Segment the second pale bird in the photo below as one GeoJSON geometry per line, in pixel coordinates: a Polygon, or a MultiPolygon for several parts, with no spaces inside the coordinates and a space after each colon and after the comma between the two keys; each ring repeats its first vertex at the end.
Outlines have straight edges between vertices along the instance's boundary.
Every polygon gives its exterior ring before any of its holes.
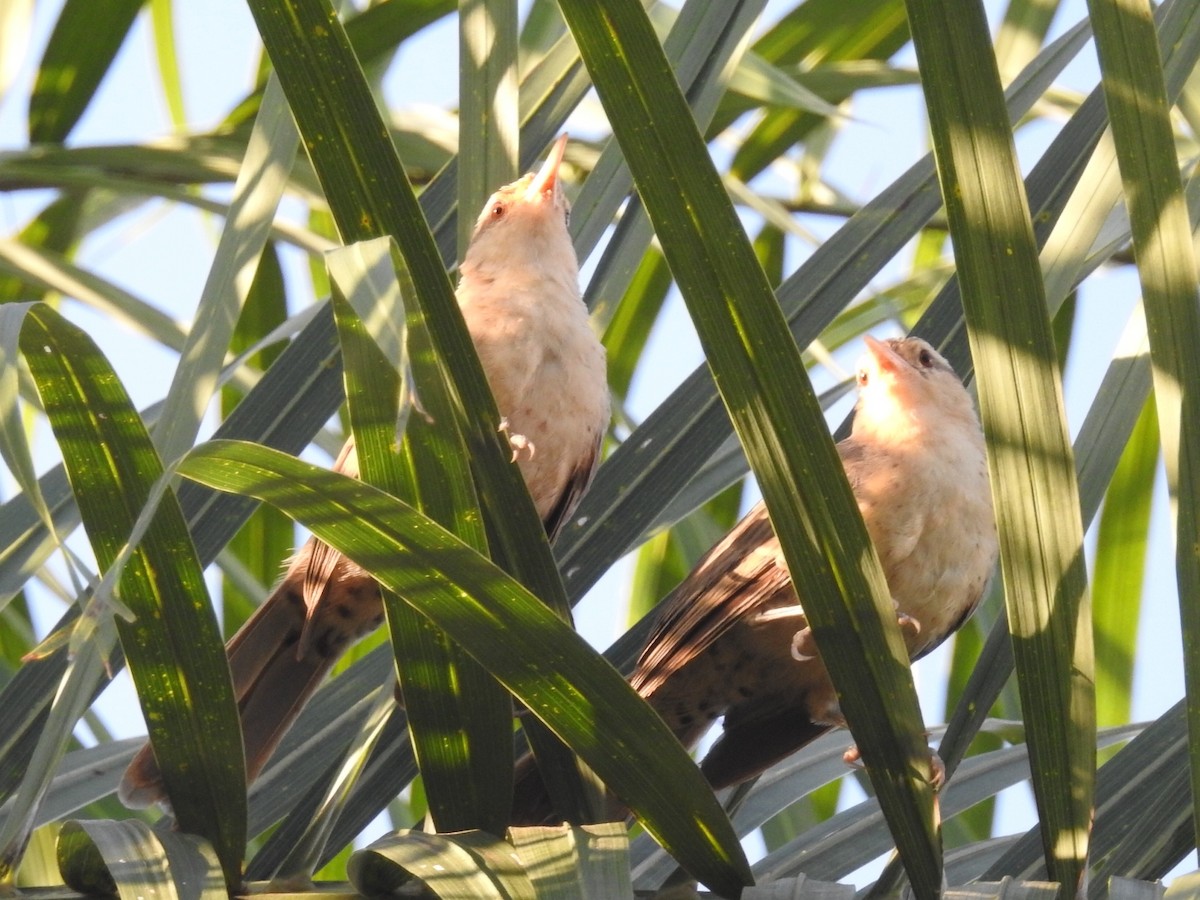
{"type": "MultiPolygon", "coordinates": [[[[656,611],[656,624],[629,681],[684,745],[692,748],[720,717],[723,731],[700,766],[714,788],[740,784],[832,728],[845,724],[834,688],[814,640],[764,504],[760,503],[708,552],[656,611]]],[[[969,617],[985,592],[995,568],[998,549],[982,433],[970,396],[947,362],[926,342],[917,338],[881,342],[867,336],[868,351],[858,369],[859,397],[851,436],[836,446],[886,578],[910,657],[915,660],[935,648],[969,617]]],[[[530,756],[520,762],[513,821],[536,825],[555,818],[530,756]]],[[[626,814],[619,802],[608,811],[616,819],[626,814]]]]}
{"type": "MultiPolygon", "coordinates": [[[[836,446],[895,603],[909,656],[914,661],[932,650],[963,624],[983,597],[995,569],[998,552],[983,436],[970,396],[947,362],[925,341],[915,338],[882,342],[867,336],[868,351],[858,368],[859,395],[851,436],[836,446]]],[[[722,735],[703,760],[702,769],[715,788],[735,784],[761,772],[833,726],[845,725],[835,691],[818,652],[763,504],[757,505],[697,566],[660,606],[658,621],[630,681],[686,745],[691,746],[723,715],[722,735]]]]}
{"type": "MultiPolygon", "coordinates": [[[[591,329],[578,286],[578,265],[567,228],[569,208],[558,177],[567,138],[563,135],[540,170],[496,191],[480,213],[462,267],[457,299],[514,448],[514,454],[548,534],[554,538],[592,479],[610,413],[604,350],[591,329]]],[[[254,779],[315,689],[349,644],[379,626],[383,613],[377,585],[367,572],[323,543],[311,538],[292,560],[281,583],[230,642],[227,649],[242,721],[248,780],[254,779]]],[[[132,807],[146,806],[166,800],[162,777],[148,744],[132,761],[120,785],[121,800],[132,807]]],[[[354,446],[348,442],[334,468],[355,477],[359,472],[354,446]]]]}

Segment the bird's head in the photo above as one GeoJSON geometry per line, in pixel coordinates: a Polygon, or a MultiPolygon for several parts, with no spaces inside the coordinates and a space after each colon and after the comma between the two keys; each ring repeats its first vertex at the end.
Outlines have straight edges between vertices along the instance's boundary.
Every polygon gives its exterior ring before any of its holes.
{"type": "Polygon", "coordinates": [[[496,269],[516,267],[526,270],[558,271],[568,267],[573,278],[577,275],[577,264],[568,229],[570,205],[561,186],[559,171],[568,137],[564,133],[556,142],[541,168],[496,191],[487,201],[476,222],[462,268],[463,275],[485,274],[496,269]]]}
{"type": "Polygon", "coordinates": [[[868,335],[865,339],[868,351],[859,362],[857,372],[859,396],[853,428],[855,435],[902,440],[917,432],[933,433],[957,425],[971,425],[976,432],[979,428],[972,401],[961,381],[945,359],[924,340],[917,338],[878,340],[868,335]]]}

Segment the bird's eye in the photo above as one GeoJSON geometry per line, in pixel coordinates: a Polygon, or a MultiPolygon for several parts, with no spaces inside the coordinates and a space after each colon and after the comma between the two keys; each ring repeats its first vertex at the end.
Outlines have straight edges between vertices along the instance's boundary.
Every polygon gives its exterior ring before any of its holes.
{"type": "Polygon", "coordinates": [[[931,368],[934,366],[935,362],[933,354],[928,350],[921,350],[918,357],[919,363],[925,368],[931,368]]]}
{"type": "Polygon", "coordinates": [[[856,379],[857,383],[860,388],[867,386],[869,379],[868,373],[864,370],[859,370],[856,375],[856,379]]]}
{"type": "Polygon", "coordinates": [[[506,211],[504,204],[500,203],[493,204],[491,211],[491,216],[493,220],[497,220],[503,217],[506,211]]]}

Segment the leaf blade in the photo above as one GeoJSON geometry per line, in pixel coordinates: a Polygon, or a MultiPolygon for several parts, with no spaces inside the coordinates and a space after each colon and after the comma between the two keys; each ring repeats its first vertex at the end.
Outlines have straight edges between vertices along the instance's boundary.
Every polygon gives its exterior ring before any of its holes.
{"type": "Polygon", "coordinates": [[[614,792],[634,805],[647,827],[711,886],[732,890],[742,883],[745,862],[724,816],[698,770],[658,716],[634,694],[623,678],[556,614],[494,564],[404,503],[347,477],[254,445],[221,441],[199,446],[180,465],[179,472],[208,486],[245,493],[276,505],[309,527],[317,536],[347,555],[443,629],[594,768],[614,792]],[[650,734],[661,751],[635,768],[628,765],[628,749],[650,734]]]}

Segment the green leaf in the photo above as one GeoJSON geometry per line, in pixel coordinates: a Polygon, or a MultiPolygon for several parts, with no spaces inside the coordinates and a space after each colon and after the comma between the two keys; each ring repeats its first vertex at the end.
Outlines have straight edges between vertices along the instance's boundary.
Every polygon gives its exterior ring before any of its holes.
{"type": "MultiPolygon", "coordinates": [[[[908,28],[901,0],[857,0],[852,24],[847,20],[841,0],[809,0],[794,7],[754,44],[753,50],[768,62],[777,66],[805,62],[811,65],[818,62],[869,59],[885,60],[898,51],[908,40],[908,28]]],[[[739,148],[729,172],[744,182],[748,182],[792,146],[803,140],[814,130],[827,122],[827,117],[798,110],[780,109],[767,112],[739,148]]],[[[849,90],[824,95],[823,99],[835,106],[849,97],[849,90]]],[[[729,109],[715,121],[721,129],[728,124],[735,110],[729,109]]]]}
{"type": "Polygon", "coordinates": [[[450,635],[590,765],[619,797],[631,804],[648,829],[708,884],[730,891],[743,882],[744,860],[725,818],[699,772],[659,718],[627,685],[625,680],[552,611],[493,564],[410,507],[362,483],[255,445],[218,441],[197,447],[180,466],[180,473],[210,486],[255,496],[280,507],[368,571],[450,635]],[[660,752],[636,766],[628,765],[628,748],[651,739],[660,752]]]}
{"type": "Polygon", "coordinates": [[[999,533],[1008,614],[1033,766],[1034,791],[1042,821],[1050,877],[1072,895],[1086,865],[1095,765],[1094,663],[1078,494],[1055,354],[1032,227],[982,6],[973,0],[960,4],[952,18],[931,0],[908,0],[909,21],[922,75],[977,377],[999,533]]]}
{"type": "MultiPolygon", "coordinates": [[[[99,677],[116,641],[110,621],[82,620],[69,635],[71,657],[54,686],[56,690],[53,703],[36,724],[38,730],[18,748],[22,751],[29,750],[31,758],[27,767],[12,777],[19,782],[0,830],[0,878],[9,881],[20,862],[36,822],[37,812],[48,790],[53,769],[72,737],[74,727],[93,698],[91,687],[99,677]]],[[[69,644],[65,635],[60,643],[69,644]]]]}
{"type": "MultiPolygon", "coordinates": [[[[293,452],[302,450],[344,397],[340,383],[340,364],[332,315],[327,311],[314,317],[251,392],[218,429],[215,436],[252,439],[293,452]]],[[[64,640],[47,655],[29,659],[0,692],[0,720],[7,724],[0,736],[0,755],[6,763],[0,774],[0,794],[6,796],[41,756],[36,749],[54,700],[70,669],[69,648],[64,640]]],[[[181,485],[178,494],[201,562],[210,562],[256,504],[251,500],[214,493],[189,483],[181,485]]],[[[46,542],[37,529],[37,519],[22,496],[4,505],[0,520],[0,566],[6,577],[20,578],[20,572],[45,551],[46,542]]],[[[63,466],[59,465],[40,479],[42,492],[51,506],[59,531],[75,526],[78,517],[63,466]]],[[[93,699],[106,681],[106,673],[99,661],[84,688],[93,699]]],[[[78,609],[72,608],[54,626],[56,634],[70,632],[78,618],[78,609]]],[[[62,734],[70,733],[79,714],[62,724],[62,734]]]]}
{"type": "Polygon", "coordinates": [[[1129,720],[1132,702],[1132,682],[1147,549],[1151,507],[1159,454],[1158,432],[1154,406],[1147,401],[1109,485],[1097,532],[1093,586],[1097,656],[1097,722],[1107,725],[1129,720]]]}
{"type": "Polygon", "coordinates": [[[518,861],[512,847],[499,838],[480,832],[463,832],[447,835],[405,830],[379,840],[366,849],[352,856],[348,868],[351,881],[360,892],[369,895],[394,893],[415,879],[424,883],[436,897],[470,897],[482,900],[508,900],[534,896],[534,886],[518,861]]]}
{"type": "Polygon", "coordinates": [[[729,81],[729,90],[737,92],[763,105],[784,106],[828,117],[836,117],[840,115],[836,108],[792,78],[785,72],[755,54],[747,54],[729,81]]]}
{"type": "Polygon", "coordinates": [[[124,900],[138,900],[150,896],[173,900],[219,900],[227,896],[219,862],[208,843],[191,835],[170,832],[156,833],[140,821],[87,820],[67,822],[62,828],[58,843],[60,872],[67,885],[81,893],[91,895],[115,895],[124,900]]]}
{"type": "MultiPolygon", "coordinates": [[[[1200,309],[1195,255],[1178,165],[1163,70],[1151,8],[1123,0],[1089,0],[1103,84],[1129,213],[1154,367],[1156,405],[1168,486],[1172,497],[1176,531],[1176,574],[1184,639],[1189,721],[1193,732],[1200,730],[1200,608],[1195,601],[1200,594],[1200,421],[1200,361],[1194,349],[1200,344],[1200,309]]],[[[1200,805],[1200,753],[1196,751],[1190,759],[1194,801],[1200,805]]]]}
{"type": "Polygon", "coordinates": [[[1047,3],[1040,0],[1009,0],[1004,16],[996,35],[995,52],[1002,78],[1006,82],[1036,55],[1061,4],[1058,0],[1047,3]]]}
{"type": "Polygon", "coordinates": [[[645,254],[634,272],[624,298],[616,308],[615,314],[607,326],[604,337],[607,359],[609,383],[616,397],[622,399],[626,397],[651,329],[666,299],[667,293],[672,283],[670,271],[660,252],[651,247],[645,254]]]}
{"type": "Polygon", "coordinates": [[[597,825],[518,828],[509,829],[508,837],[536,890],[538,900],[624,900],[634,895],[630,877],[629,842],[624,823],[602,823],[597,825]]]}
{"type": "MultiPolygon", "coordinates": [[[[223,622],[226,636],[231,636],[265,598],[265,589],[278,578],[280,561],[288,557],[294,547],[295,537],[293,524],[286,516],[270,507],[259,507],[225,547],[223,567],[225,574],[221,589],[223,622]],[[238,583],[229,575],[235,559],[245,577],[238,583]]],[[[287,293],[276,245],[267,243],[230,340],[230,352],[241,354],[253,348],[287,318],[287,293]]],[[[278,358],[283,348],[272,345],[246,359],[247,364],[263,371],[278,358]]],[[[222,392],[222,417],[228,417],[242,397],[235,389],[227,387],[222,392]]]]}
{"type": "Polygon", "coordinates": [[[843,471],[797,349],[688,110],[642,8],[636,2],[564,0],[559,4],[580,48],[697,329],[726,406],[756,474],[793,577],[839,694],[842,709],[859,741],[873,781],[891,818],[913,881],[924,895],[934,895],[941,885],[940,862],[929,787],[929,757],[921,734],[920,715],[904,650],[882,573],[846,480],[831,474],[843,471]]]}
{"type": "MultiPolygon", "coordinates": [[[[418,35],[431,24],[454,11],[457,0],[381,0],[350,18],[346,24],[347,33],[358,57],[364,65],[378,62],[387,54],[396,50],[405,40],[418,35]]],[[[262,95],[262,84],[258,89],[238,103],[222,125],[222,130],[233,130],[256,114],[262,95]]]]}
{"type": "Polygon", "coordinates": [[[172,0],[150,0],[150,11],[160,78],[172,123],[177,131],[185,130],[187,119],[184,108],[182,80],[180,76],[174,30],[174,10],[172,0]]]}
{"type": "Polygon", "coordinates": [[[261,255],[296,156],[299,140],[277,80],[270,80],[234,189],[233,202],[197,307],[196,322],[190,330],[164,403],[162,419],[154,433],[156,445],[164,459],[175,460],[195,442],[201,418],[213,395],[238,316],[253,281],[261,255]]]}
{"type": "MultiPolygon", "coordinates": [[[[122,565],[116,593],[135,617],[131,622],[117,617],[117,627],[180,826],[213,841],[230,885],[237,882],[245,839],[244,774],[236,710],[227,663],[198,560],[177,501],[165,484],[162,468],[146,430],[106,359],[86,334],[43,305],[4,307],[3,314],[24,316],[20,343],[61,451],[93,552],[107,580],[114,564],[122,565]]],[[[85,638],[97,627],[106,628],[111,614],[93,602],[76,635],[85,638]]]]}
{"type": "MultiPolygon", "coordinates": [[[[1143,878],[1159,878],[1167,874],[1194,846],[1192,835],[1192,803],[1188,787],[1190,776],[1185,762],[1189,754],[1185,700],[1181,700],[1154,722],[1098,771],[1092,881],[1088,896],[1097,900],[1103,896],[1109,876],[1117,874],[1143,878]]],[[[1001,877],[1026,878],[1044,877],[1045,863],[1041,850],[1040,828],[1036,827],[1008,846],[1002,856],[978,876],[986,880],[1001,877]]]]}
{"type": "Polygon", "coordinates": [[[29,106],[29,139],[36,143],[64,142],[86,109],[127,35],[144,0],[115,0],[101,4],[85,0],[66,0],[42,57],[29,106]]]}
{"type": "MultiPolygon", "coordinates": [[[[738,3],[718,4],[689,1],[678,14],[662,46],[702,129],[712,121],[731,69],[744,54],[746,33],[753,28],[765,5],[764,0],[744,0],[738,3]]],[[[612,301],[626,291],[653,233],[636,193],[623,211],[584,294],[597,325],[606,329],[615,314],[612,301]]],[[[633,185],[618,142],[609,141],[579,194],[572,222],[577,252],[582,260],[595,247],[633,185]]]]}
{"type": "Polygon", "coordinates": [[[35,820],[39,827],[65,820],[68,816],[94,804],[110,795],[135,752],[145,742],[141,737],[122,740],[110,740],[92,747],[74,750],[65,754],[55,769],[50,787],[38,809],[35,820]]]}
{"type": "Polygon", "coordinates": [[[181,350],[187,338],[178,323],[152,305],[91,272],[77,266],[55,251],[26,245],[16,241],[0,240],[0,271],[40,290],[61,292],[95,308],[102,314],[156,340],[168,348],[181,350]]]}

